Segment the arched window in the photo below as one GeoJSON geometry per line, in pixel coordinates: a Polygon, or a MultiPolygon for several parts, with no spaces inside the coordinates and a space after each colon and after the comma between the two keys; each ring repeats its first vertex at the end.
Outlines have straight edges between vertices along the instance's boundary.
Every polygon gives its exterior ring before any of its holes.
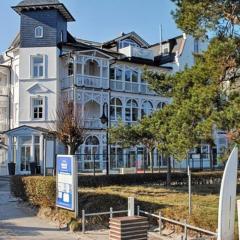
{"type": "Polygon", "coordinates": [[[84,73],[85,75],[94,76],[100,76],[100,67],[97,61],[95,60],[90,59],[86,61],[84,67],[84,73]]]}
{"type": "Polygon", "coordinates": [[[142,118],[145,116],[149,116],[153,111],[153,106],[151,102],[149,101],[145,101],[142,105],[141,114],[142,118]]]}
{"type": "Polygon", "coordinates": [[[35,38],[43,38],[43,27],[41,26],[39,26],[35,28],[35,38]]]}
{"type": "Polygon", "coordinates": [[[164,102],[159,102],[157,106],[157,109],[161,109],[165,107],[163,106],[166,106],[166,103],[164,102]]]}
{"type": "Polygon", "coordinates": [[[100,162],[99,145],[99,141],[97,137],[95,136],[90,136],[86,139],[85,143],[84,152],[84,169],[87,170],[94,169],[94,161],[95,163],[95,168],[98,169],[100,168],[100,162]]]}
{"type": "Polygon", "coordinates": [[[122,103],[120,99],[118,98],[113,98],[112,100],[111,98],[110,107],[110,116],[111,120],[118,121],[116,120],[122,119],[122,103]]]}
{"type": "Polygon", "coordinates": [[[129,122],[134,122],[138,120],[138,105],[136,101],[132,99],[130,100],[128,100],[126,105],[125,112],[125,120],[129,122]]]}

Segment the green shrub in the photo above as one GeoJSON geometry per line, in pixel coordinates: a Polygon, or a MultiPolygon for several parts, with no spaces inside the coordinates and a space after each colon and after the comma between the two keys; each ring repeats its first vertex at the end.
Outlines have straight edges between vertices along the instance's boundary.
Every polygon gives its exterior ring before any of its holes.
{"type": "Polygon", "coordinates": [[[29,201],[31,203],[36,206],[43,207],[54,207],[55,205],[56,191],[56,182],[55,177],[30,176],[13,176],[11,179],[11,191],[15,197],[21,198],[21,199],[25,201],[29,201]]]}

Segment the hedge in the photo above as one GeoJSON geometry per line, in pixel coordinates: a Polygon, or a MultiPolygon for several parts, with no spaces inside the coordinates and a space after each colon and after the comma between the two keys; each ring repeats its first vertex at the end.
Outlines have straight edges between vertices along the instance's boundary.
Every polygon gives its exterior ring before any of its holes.
{"type": "MultiPolygon", "coordinates": [[[[116,175],[112,175],[106,176],[102,175],[92,176],[86,175],[82,175],[78,177],[79,187],[96,187],[116,185],[134,185],[149,184],[153,184],[166,185],[167,173],[147,173],[145,174],[136,174],[116,175]]],[[[219,184],[221,181],[223,172],[199,172],[197,173],[192,173],[192,185],[207,184],[219,184]]],[[[171,174],[171,181],[172,185],[178,186],[187,185],[188,183],[188,177],[186,173],[175,172],[171,174]]]]}
{"type": "Polygon", "coordinates": [[[15,197],[21,198],[23,201],[27,201],[38,207],[54,207],[55,205],[56,189],[56,184],[55,177],[30,176],[12,176],[10,185],[11,191],[15,197]]]}
{"type": "MultiPolygon", "coordinates": [[[[55,207],[56,187],[56,182],[55,177],[29,176],[13,176],[11,179],[11,192],[17,197],[22,199],[22,200],[31,202],[33,205],[43,207],[55,207]]],[[[80,175],[78,178],[79,183],[79,187],[99,187],[115,185],[135,185],[152,184],[156,184],[164,186],[166,183],[167,173],[148,173],[146,174],[138,174],[116,175],[111,175],[107,176],[103,175],[94,176],[84,175],[80,175]]],[[[192,173],[192,185],[211,184],[220,184],[223,172],[200,172],[198,173],[192,173]]],[[[177,186],[188,185],[188,177],[186,173],[176,172],[171,174],[171,181],[172,185],[177,186]]],[[[240,177],[240,171],[239,174],[240,177]]]]}

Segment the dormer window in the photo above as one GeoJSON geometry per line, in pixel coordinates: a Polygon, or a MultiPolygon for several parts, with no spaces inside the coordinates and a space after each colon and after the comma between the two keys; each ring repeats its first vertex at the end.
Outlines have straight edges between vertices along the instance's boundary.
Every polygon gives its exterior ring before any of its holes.
{"type": "Polygon", "coordinates": [[[35,38],[43,38],[43,27],[41,26],[39,26],[35,28],[35,38]]]}
{"type": "Polygon", "coordinates": [[[135,47],[140,47],[137,43],[130,39],[124,39],[126,40],[121,40],[123,41],[119,42],[119,47],[120,49],[123,48],[130,46],[135,47]]]}

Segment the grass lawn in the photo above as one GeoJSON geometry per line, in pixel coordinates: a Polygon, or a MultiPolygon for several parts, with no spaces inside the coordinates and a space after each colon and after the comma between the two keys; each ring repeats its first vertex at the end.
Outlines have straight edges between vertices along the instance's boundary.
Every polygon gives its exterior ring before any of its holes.
{"type": "Polygon", "coordinates": [[[169,189],[158,186],[148,185],[144,185],[142,186],[116,186],[93,188],[80,188],[80,200],[79,198],[80,209],[85,209],[87,213],[92,212],[105,211],[112,207],[116,210],[122,210],[127,209],[127,197],[134,196],[136,200],[136,204],[140,205],[140,208],[149,212],[157,213],[161,210],[163,216],[178,220],[182,220],[187,219],[188,223],[215,232],[217,227],[217,223],[218,205],[220,185],[200,185],[192,187],[192,215],[189,219],[188,212],[188,187],[173,187],[169,189]]]}

